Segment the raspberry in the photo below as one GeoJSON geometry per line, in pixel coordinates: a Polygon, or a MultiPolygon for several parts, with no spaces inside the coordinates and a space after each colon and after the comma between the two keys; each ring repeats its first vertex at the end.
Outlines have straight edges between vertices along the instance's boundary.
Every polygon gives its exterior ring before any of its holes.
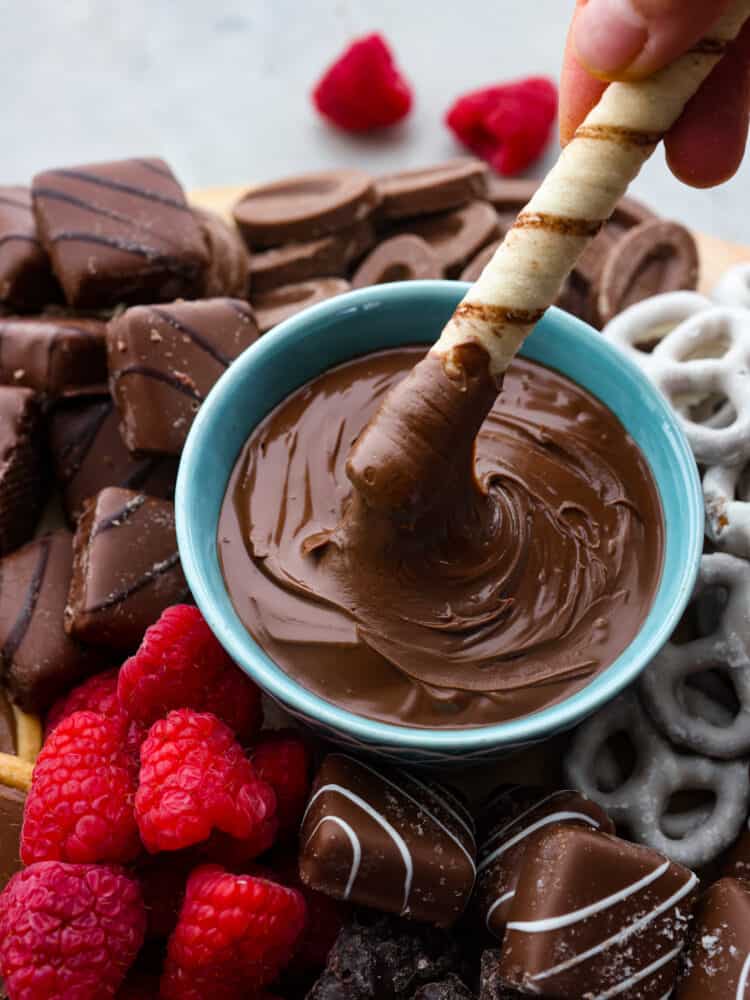
{"type": "Polygon", "coordinates": [[[34,864],[13,876],[0,896],[0,970],[10,996],[19,1000],[106,1000],[113,997],[139,950],[144,936],[145,914],[138,884],[119,867],[106,865],[67,864],[53,861],[34,864]]]}
{"type": "Polygon", "coordinates": [[[190,877],[177,927],[169,941],[166,964],[161,986],[162,996],[168,1000],[240,1000],[273,981],[290,958],[306,919],[305,903],[300,893],[267,880],[248,875],[232,875],[218,866],[208,865],[197,869],[190,877]]]}
{"type": "Polygon", "coordinates": [[[117,692],[118,684],[118,669],[113,669],[90,678],[58,700],[49,711],[46,722],[45,738],[47,738],[60,722],[77,711],[90,710],[109,718],[119,718],[125,731],[124,740],[128,750],[137,756],[146,731],[142,724],[129,718],[120,704],[117,692]]]}
{"type": "Polygon", "coordinates": [[[183,709],[175,711],[153,725],[141,749],[140,783],[135,801],[135,811],[142,839],[149,852],[181,849],[206,840],[215,828],[242,842],[246,857],[269,847],[273,840],[278,824],[275,814],[275,796],[271,787],[259,778],[228,726],[213,715],[183,709]]]}
{"type": "Polygon", "coordinates": [[[121,703],[131,717],[149,726],[175,709],[190,708],[198,712],[211,712],[223,721],[244,741],[251,741],[263,723],[260,690],[232,661],[213,635],[199,610],[194,606],[176,605],[164,611],[156,624],[147,629],[138,652],[124,663],[119,674],[118,694],[121,703]]]}
{"type": "Polygon", "coordinates": [[[392,54],[384,38],[378,34],[372,34],[355,41],[324,74],[314,89],[313,100],[319,112],[340,128],[354,132],[362,132],[393,125],[407,115],[412,105],[412,94],[408,84],[395,64],[392,54]]]}
{"type": "Polygon", "coordinates": [[[529,78],[515,82],[481,89],[460,97],[446,114],[446,123],[461,142],[477,155],[487,161],[500,174],[511,176],[524,170],[542,154],[549,140],[557,109],[557,90],[552,82],[544,78],[529,78]]]}
{"type": "Polygon", "coordinates": [[[263,732],[259,741],[252,752],[251,759],[257,774],[272,787],[276,795],[276,811],[282,833],[297,832],[310,792],[310,757],[306,746],[299,734],[292,729],[263,732]]]}
{"type": "Polygon", "coordinates": [[[106,718],[94,712],[79,711],[60,722],[45,743],[34,769],[31,788],[27,797],[21,837],[21,857],[25,864],[42,861],[62,861],[82,863],[130,861],[138,855],[141,849],[133,808],[137,782],[137,765],[123,745],[121,722],[116,718],[106,718]]]}

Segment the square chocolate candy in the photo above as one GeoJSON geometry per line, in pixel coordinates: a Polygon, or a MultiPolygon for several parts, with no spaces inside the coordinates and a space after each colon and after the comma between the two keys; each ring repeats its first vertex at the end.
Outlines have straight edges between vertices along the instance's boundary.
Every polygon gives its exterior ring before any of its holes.
{"type": "Polygon", "coordinates": [[[182,296],[191,297],[202,293],[209,258],[204,239],[181,186],[167,164],[158,158],[132,159],[45,171],[34,178],[32,186],[33,204],[40,235],[69,305],[81,308],[106,308],[122,303],[166,301],[182,296]]]}
{"type": "Polygon", "coordinates": [[[50,399],[94,385],[103,385],[107,379],[105,333],[105,324],[98,320],[86,318],[50,317],[20,318],[0,318],[0,384],[29,387],[50,399]]]}
{"type": "Polygon", "coordinates": [[[51,303],[60,301],[62,297],[59,286],[53,277],[49,259],[39,240],[35,220],[33,215],[30,189],[25,186],[0,187],[0,301],[12,309],[23,311],[36,311],[51,303]]]}
{"type": "Polygon", "coordinates": [[[475,845],[472,820],[464,807],[447,789],[400,771],[386,771],[341,754],[329,754],[321,766],[303,822],[301,834],[300,873],[305,884],[332,896],[443,926],[449,926],[463,913],[472,891],[475,877],[475,845]]]}
{"type": "Polygon", "coordinates": [[[46,478],[44,465],[42,411],[35,394],[29,389],[0,386],[0,555],[4,555],[28,541],[33,533],[46,498],[46,478]]]}
{"type": "Polygon", "coordinates": [[[214,383],[236,358],[258,338],[258,329],[251,306],[241,299],[218,298],[194,302],[176,302],[166,306],[139,306],[127,310],[108,325],[107,340],[111,391],[121,413],[121,433],[126,446],[133,452],[179,454],[196,413],[214,383]]]}
{"type": "Polygon", "coordinates": [[[185,601],[189,594],[180,563],[175,532],[173,505],[167,501],[149,497],[142,493],[116,488],[107,488],[86,503],[75,534],[72,577],[65,614],[65,629],[70,636],[89,643],[126,651],[134,650],[139,644],[146,629],[155,622],[165,608],[185,601]]]}
{"type": "Polygon", "coordinates": [[[674,996],[676,1000],[705,1000],[709,998],[726,998],[730,1000],[743,1000],[750,992],[750,884],[726,877],[714,884],[701,901],[691,946],[687,954],[682,977],[674,996]]]}

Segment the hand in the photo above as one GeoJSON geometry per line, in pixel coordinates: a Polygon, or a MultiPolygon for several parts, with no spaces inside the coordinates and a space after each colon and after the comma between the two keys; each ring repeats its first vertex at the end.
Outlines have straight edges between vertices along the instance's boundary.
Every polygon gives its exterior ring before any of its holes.
{"type": "MultiPolygon", "coordinates": [[[[608,81],[638,79],[652,74],[676,58],[708,33],[711,25],[730,4],[731,0],[578,0],[567,41],[561,87],[560,132],[563,145],[570,140],[578,126],[598,100],[608,81]]],[[[722,183],[734,174],[741,163],[747,139],[750,107],[750,21],[692,101],[665,140],[667,160],[672,172],[682,181],[695,187],[709,187],[722,183]]]]}

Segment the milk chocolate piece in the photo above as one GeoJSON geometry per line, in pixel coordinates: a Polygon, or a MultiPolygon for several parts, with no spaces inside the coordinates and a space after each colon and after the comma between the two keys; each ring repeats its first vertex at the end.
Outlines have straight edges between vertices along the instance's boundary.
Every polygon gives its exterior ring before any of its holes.
{"type": "Polygon", "coordinates": [[[129,309],[111,321],[106,332],[111,391],[121,415],[121,435],[129,450],[146,453],[179,454],[198,409],[217,379],[241,353],[257,339],[258,331],[252,309],[246,301],[219,298],[193,302],[178,301],[165,306],[139,306],[129,309]]]}
{"type": "Polygon", "coordinates": [[[41,239],[49,254],[55,274],[63,288],[68,304],[81,308],[102,308],[124,303],[153,302],[200,295],[204,287],[208,258],[203,236],[182,189],[168,165],[162,159],[146,158],[109,162],[43,172],[34,178],[32,186],[33,205],[41,239]]]}
{"type": "Polygon", "coordinates": [[[248,290],[250,256],[242,238],[234,225],[225,221],[219,214],[196,206],[193,210],[205,242],[208,255],[208,265],[205,276],[201,297],[208,298],[224,296],[244,298],[248,290]]]}
{"type": "Polygon", "coordinates": [[[173,499],[178,463],[177,459],[164,456],[135,457],[125,447],[119,432],[119,413],[109,395],[94,395],[61,400],[54,409],[49,419],[49,443],[57,480],[62,490],[62,499],[68,519],[74,524],[82,512],[84,502],[108,486],[142,491],[155,498],[173,499]]]}
{"type": "Polygon", "coordinates": [[[521,786],[508,786],[499,790],[487,804],[480,819],[480,844],[477,872],[476,906],[483,924],[495,937],[502,940],[529,839],[538,831],[556,824],[577,824],[607,833],[615,833],[614,824],[598,805],[577,792],[564,790],[555,791],[521,786]]]}
{"type": "Polygon", "coordinates": [[[102,665],[100,658],[68,637],[63,629],[63,615],[72,573],[73,539],[68,531],[58,531],[38,539],[0,560],[0,663],[6,686],[12,699],[25,711],[42,714],[59,696],[102,665]]]}
{"type": "Polygon", "coordinates": [[[289,244],[285,246],[251,254],[249,284],[253,294],[268,291],[281,286],[327,276],[344,276],[352,265],[370,249],[375,241],[375,232],[370,222],[365,219],[335,234],[310,241],[289,244]]]}
{"type": "Polygon", "coordinates": [[[622,1000],[657,1000],[670,995],[676,979],[679,957],[686,939],[698,881],[694,874],[655,851],[614,837],[577,826],[552,826],[536,836],[527,847],[509,917],[501,954],[500,977],[523,992],[541,993],[565,1000],[593,1000],[598,997],[616,996],[622,1000]]]}
{"type": "Polygon", "coordinates": [[[23,318],[0,318],[0,384],[29,387],[50,398],[55,398],[72,391],[106,383],[105,324],[99,320],[87,318],[47,317],[23,318]]]}
{"type": "Polygon", "coordinates": [[[33,533],[46,498],[41,409],[36,397],[30,389],[0,386],[0,555],[4,555],[26,542],[33,533]]]}
{"type": "Polygon", "coordinates": [[[685,958],[683,972],[673,1000],[705,1000],[709,998],[726,998],[730,1000],[744,1000],[750,981],[750,886],[729,877],[713,884],[700,903],[691,944],[685,958]]]}
{"type": "Polygon", "coordinates": [[[501,234],[496,212],[492,206],[482,201],[475,201],[453,211],[400,222],[395,226],[395,232],[415,234],[427,242],[434,250],[448,276],[456,276],[470,258],[474,256],[488,243],[498,238],[501,234]]]}
{"type": "Polygon", "coordinates": [[[727,853],[722,866],[722,875],[743,880],[750,883],[750,830],[746,825],[739,838],[727,853]]]}
{"type": "Polygon", "coordinates": [[[498,239],[484,247],[467,265],[461,273],[460,280],[474,283],[477,280],[487,264],[501,244],[502,240],[498,239]]]}
{"type": "Polygon", "coordinates": [[[372,177],[353,168],[306,174],[280,180],[255,187],[242,197],[233,209],[234,219],[251,249],[273,247],[290,242],[309,241],[341,230],[368,217],[377,200],[372,177]]]}
{"type": "MultiPolygon", "coordinates": [[[[20,835],[23,819],[23,814],[26,797],[25,793],[2,784],[2,775],[0,775],[0,893],[14,874],[22,868],[20,857],[20,835]]],[[[0,982],[0,992],[3,986],[0,982]]]]}
{"type": "Polygon", "coordinates": [[[471,818],[452,793],[433,783],[428,783],[402,771],[387,772],[342,754],[329,754],[321,766],[302,825],[301,836],[300,873],[304,882],[328,895],[444,926],[450,925],[461,915],[471,895],[475,874],[475,845],[471,818]]]}
{"type": "Polygon", "coordinates": [[[22,311],[41,310],[45,305],[61,300],[61,291],[53,276],[49,259],[40,242],[32,210],[30,189],[26,187],[0,187],[0,301],[12,309],[22,311]]]}
{"type": "Polygon", "coordinates": [[[337,278],[323,278],[280,287],[269,291],[255,294],[251,300],[260,334],[264,333],[283,321],[314,304],[349,291],[351,286],[347,281],[337,278]]]}
{"type": "Polygon", "coordinates": [[[65,629],[69,635],[92,644],[128,651],[137,648],[146,629],[155,622],[167,607],[184,602],[189,596],[178,554],[174,523],[174,509],[171,503],[128,490],[108,487],[86,503],[75,534],[72,578],[65,613],[65,629]]]}
{"type": "Polygon", "coordinates": [[[480,964],[480,977],[479,1000],[516,1000],[523,996],[519,992],[508,987],[503,983],[500,977],[500,949],[486,949],[482,952],[480,964]]]}
{"type": "Polygon", "coordinates": [[[379,201],[378,213],[381,218],[393,220],[446,211],[460,207],[470,201],[487,197],[489,168],[482,161],[470,158],[459,158],[433,166],[405,171],[377,178],[375,186],[379,201]]]}
{"type": "Polygon", "coordinates": [[[415,235],[405,233],[387,239],[372,250],[359,266],[352,278],[352,287],[357,288],[397,281],[424,279],[438,279],[443,277],[444,269],[438,254],[425,240],[415,235]]]}

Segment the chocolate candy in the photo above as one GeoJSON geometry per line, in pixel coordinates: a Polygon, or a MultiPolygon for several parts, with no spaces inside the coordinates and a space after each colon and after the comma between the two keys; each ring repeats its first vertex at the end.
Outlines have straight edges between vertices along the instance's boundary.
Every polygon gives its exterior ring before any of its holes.
{"type": "Polygon", "coordinates": [[[527,846],[532,835],[550,825],[565,824],[581,825],[608,833],[614,833],[614,825],[601,807],[577,792],[565,790],[554,791],[518,786],[508,786],[499,790],[486,805],[480,821],[480,846],[477,871],[477,907],[482,922],[495,937],[502,940],[527,846]]]}
{"type": "Polygon", "coordinates": [[[534,837],[526,849],[501,952],[500,977],[523,992],[540,993],[565,1000],[580,1000],[618,996],[622,1000],[657,1000],[669,996],[677,975],[678,959],[684,945],[698,881],[696,875],[657,852],[580,826],[552,826],[534,837]]]}
{"type": "MultiPolygon", "coordinates": [[[[0,771],[0,892],[4,888],[11,877],[22,868],[19,851],[20,834],[23,821],[23,815],[26,796],[24,792],[6,785],[2,781],[2,775],[0,771]]],[[[3,986],[0,982],[0,992],[3,986]]]]}
{"type": "Polygon", "coordinates": [[[309,241],[338,231],[368,217],[377,200],[372,178],[360,170],[343,169],[307,174],[284,179],[255,187],[242,197],[233,210],[235,221],[250,248],[267,248],[290,242],[309,241]]]}
{"type": "MultiPolygon", "coordinates": [[[[17,775],[11,774],[8,765],[23,753],[21,760],[27,760],[29,768],[38,753],[41,729],[37,720],[14,711],[3,688],[0,685],[0,893],[12,875],[22,868],[19,852],[19,844],[26,793],[18,788],[17,775]],[[36,729],[37,738],[31,754],[26,756],[26,749],[23,745],[23,727],[36,729]]],[[[0,994],[3,987],[0,982],[0,994]]]]}
{"type": "Polygon", "coordinates": [[[252,304],[260,334],[264,333],[284,320],[312,305],[350,290],[350,286],[347,281],[337,278],[323,278],[280,287],[270,291],[258,293],[252,297],[252,304]]]}
{"type": "Polygon", "coordinates": [[[61,299],[61,291],[52,274],[50,261],[39,240],[32,210],[30,189],[26,187],[0,187],[0,301],[13,309],[24,311],[34,311],[61,299]]]}
{"type": "Polygon", "coordinates": [[[750,883],[750,830],[746,825],[742,833],[728,852],[722,867],[722,873],[733,878],[741,879],[750,883]]]}
{"type": "Polygon", "coordinates": [[[502,240],[495,240],[482,249],[469,263],[464,269],[460,276],[460,280],[465,281],[473,282],[477,280],[487,264],[501,244],[502,240]]]}
{"type": "Polygon", "coordinates": [[[335,234],[309,241],[290,244],[251,255],[249,283],[253,293],[268,291],[283,285],[294,284],[324,276],[344,276],[350,267],[370,249],[375,241],[375,233],[370,221],[363,220],[335,234]]]}
{"type": "Polygon", "coordinates": [[[482,201],[475,201],[453,211],[400,222],[395,226],[397,233],[407,232],[419,236],[434,249],[448,277],[457,275],[469,259],[487,244],[501,235],[497,214],[492,206],[482,201]]]}
{"type": "Polygon", "coordinates": [[[375,186],[379,201],[378,213],[381,218],[394,220],[445,211],[460,207],[470,201],[486,198],[488,185],[488,168],[483,162],[470,158],[460,158],[429,167],[397,173],[377,178],[375,186]]]}
{"type": "Polygon", "coordinates": [[[142,491],[151,496],[166,499],[173,499],[178,463],[175,458],[159,456],[135,458],[123,444],[119,431],[119,414],[109,395],[92,395],[61,400],[54,409],[49,420],[49,443],[57,480],[62,490],[62,500],[69,520],[74,524],[82,512],[84,501],[109,486],[142,491]]]}
{"type": "Polygon", "coordinates": [[[168,165],[161,159],[132,159],[47,171],[36,176],[32,185],[33,204],[41,239],[50,256],[54,272],[70,305],[81,308],[102,308],[124,303],[167,301],[181,296],[194,297],[204,289],[208,257],[204,239],[183,191],[168,165]]]}
{"type": "Polygon", "coordinates": [[[42,415],[39,403],[33,392],[29,389],[1,386],[0,391],[0,555],[4,555],[28,540],[32,535],[46,498],[44,457],[42,447],[42,415]]]}
{"type": "Polygon", "coordinates": [[[178,301],[167,306],[138,306],[127,310],[108,324],[107,339],[111,391],[121,415],[121,435],[129,450],[147,453],[179,454],[196,413],[212,386],[233,360],[257,339],[258,330],[251,307],[242,300],[220,298],[193,302],[178,301]]]}
{"type": "Polygon", "coordinates": [[[305,884],[333,896],[448,927],[461,915],[472,892],[475,874],[475,844],[470,816],[452,793],[433,783],[428,784],[402,771],[386,772],[342,754],[328,754],[320,768],[301,829],[300,873],[305,884]]]}
{"type": "Polygon", "coordinates": [[[132,650],[138,646],[145,631],[168,606],[186,601],[189,593],[181,568],[175,533],[173,504],[137,492],[108,487],[86,503],[75,535],[72,577],[65,615],[65,629],[70,636],[95,644],[123,650],[132,650]]]}
{"type": "Polygon", "coordinates": [[[57,317],[21,318],[0,318],[0,384],[26,386],[50,398],[55,398],[72,391],[106,383],[105,323],[94,319],[57,317]]]}
{"type": "Polygon", "coordinates": [[[6,686],[14,702],[28,712],[44,712],[56,698],[101,665],[101,660],[65,634],[63,627],[63,616],[72,572],[73,540],[69,531],[59,531],[35,540],[0,560],[0,664],[6,686]]]}
{"type": "Polygon", "coordinates": [[[523,995],[504,984],[500,976],[500,949],[486,949],[482,952],[480,964],[480,977],[479,1000],[516,1000],[523,995]]]}
{"type": "Polygon", "coordinates": [[[387,239],[370,252],[352,276],[352,287],[357,288],[390,282],[420,279],[439,279],[444,275],[444,269],[438,254],[425,240],[415,235],[406,233],[387,239]]]}
{"type": "Polygon", "coordinates": [[[673,1000],[703,1000],[707,998],[726,998],[730,1000],[743,1000],[750,982],[750,885],[726,877],[713,885],[702,900],[698,912],[692,943],[687,954],[682,976],[673,1000]]]}
{"type": "Polygon", "coordinates": [[[243,298],[247,294],[250,257],[244,242],[236,228],[216,213],[202,208],[194,208],[194,213],[204,239],[208,255],[208,264],[201,296],[207,298],[226,296],[243,298]]]}

